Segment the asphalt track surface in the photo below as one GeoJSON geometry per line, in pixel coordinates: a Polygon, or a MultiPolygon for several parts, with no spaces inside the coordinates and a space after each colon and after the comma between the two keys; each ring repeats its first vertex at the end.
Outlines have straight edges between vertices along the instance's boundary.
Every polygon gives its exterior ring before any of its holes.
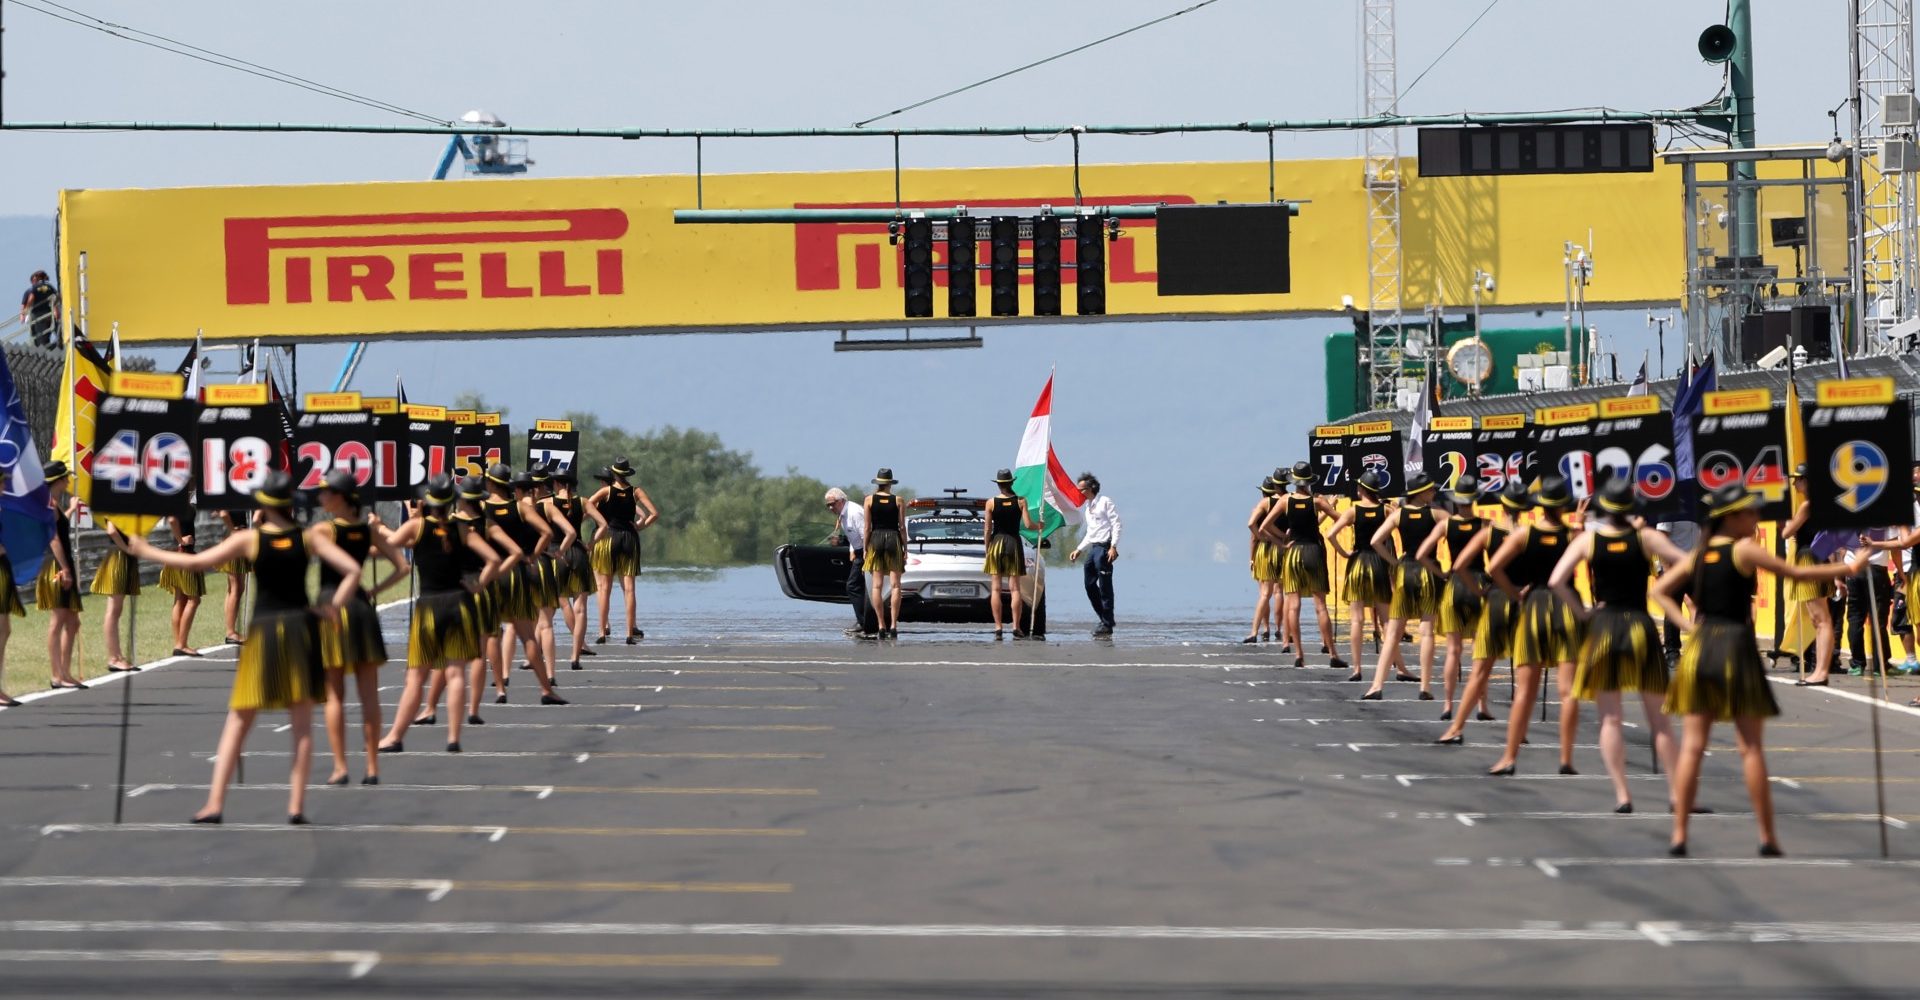
{"type": "MultiPolygon", "coordinates": [[[[1826,997],[1912,996],[1919,979],[1920,717],[1883,711],[1893,861],[1881,862],[1867,705],[1828,693],[1779,688],[1786,715],[1768,731],[1785,859],[1762,861],[1726,730],[1708,762],[1692,859],[1667,859],[1663,781],[1649,772],[1644,729],[1629,731],[1640,813],[1616,817],[1586,716],[1575,777],[1555,774],[1554,724],[1536,725],[1517,779],[1482,778],[1505,723],[1475,723],[1465,748],[1432,747],[1439,709],[1399,682],[1376,704],[1328,668],[1292,669],[1270,650],[1130,642],[1123,627],[1117,643],[1062,635],[1046,645],[911,631],[895,644],[611,645],[559,680],[572,706],[536,708],[527,674],[449,756],[441,729],[413,729],[406,754],[384,758],[382,786],[312,789],[309,828],[285,827],[285,717],[262,716],[222,828],[193,827],[227,694],[232,651],[143,672],[134,678],[125,824],[111,824],[122,681],[0,713],[0,995],[578,995],[903,997],[1360,996],[1826,997]]],[[[331,768],[317,739],[314,780],[331,768]]],[[[386,669],[390,706],[403,671],[386,669]]]]}

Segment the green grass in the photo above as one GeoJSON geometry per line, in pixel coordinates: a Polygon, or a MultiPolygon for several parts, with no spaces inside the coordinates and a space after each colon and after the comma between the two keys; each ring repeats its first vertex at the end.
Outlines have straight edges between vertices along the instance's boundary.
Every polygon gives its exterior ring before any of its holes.
{"type": "MultiPolygon", "coordinates": [[[[46,689],[50,679],[47,646],[48,614],[33,608],[29,592],[27,617],[10,619],[13,628],[5,650],[5,671],[0,676],[0,688],[15,696],[46,689]]],[[[170,656],[173,647],[170,625],[172,594],[149,584],[138,598],[130,598],[121,622],[123,649],[135,663],[145,663],[170,656]],[[135,616],[134,646],[128,651],[125,646],[128,613],[135,616]]],[[[107,599],[84,593],[80,633],[75,645],[74,675],[82,681],[106,674],[105,642],[100,627],[107,599]]],[[[223,637],[222,605],[226,591],[226,575],[215,573],[207,575],[207,593],[197,614],[191,636],[196,647],[203,649],[219,644],[223,637]]]]}

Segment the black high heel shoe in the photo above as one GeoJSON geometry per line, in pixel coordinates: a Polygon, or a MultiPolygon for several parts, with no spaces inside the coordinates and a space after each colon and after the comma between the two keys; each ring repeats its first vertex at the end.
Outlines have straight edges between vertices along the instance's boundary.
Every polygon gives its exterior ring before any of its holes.
{"type": "Polygon", "coordinates": [[[1294,659],[1293,666],[1296,668],[1304,668],[1306,665],[1304,656],[1296,655],[1294,659]]]}
{"type": "Polygon", "coordinates": [[[223,817],[221,813],[214,813],[203,816],[195,816],[190,820],[190,824],[203,825],[221,825],[223,821],[223,817]]]}
{"type": "Polygon", "coordinates": [[[437,724],[437,714],[432,715],[428,715],[417,718],[412,721],[411,725],[416,726],[432,726],[437,724]]]}
{"type": "Polygon", "coordinates": [[[1348,676],[1346,679],[1347,682],[1359,682],[1365,680],[1363,672],[1356,671],[1348,676]]]}
{"type": "Polygon", "coordinates": [[[344,786],[348,785],[350,780],[346,774],[339,777],[328,780],[325,784],[328,786],[344,786]]]}
{"type": "Polygon", "coordinates": [[[604,633],[599,635],[595,641],[595,645],[603,645],[607,644],[610,638],[610,633],[604,633]]]}
{"type": "MultiPolygon", "coordinates": [[[[1430,691],[1422,691],[1418,693],[1418,700],[1423,701],[1430,701],[1434,700],[1434,697],[1430,691]]],[[[1447,714],[1450,716],[1450,712],[1447,714]]]]}
{"type": "Polygon", "coordinates": [[[1617,814],[1632,814],[1634,811],[1633,805],[1631,801],[1618,805],[1613,811],[1617,814]]]}
{"type": "Polygon", "coordinates": [[[1477,712],[1475,718],[1479,721],[1489,722],[1497,720],[1496,716],[1487,712],[1477,712]]]}
{"type": "Polygon", "coordinates": [[[476,714],[468,716],[466,721],[468,725],[485,725],[485,720],[480,716],[476,714]]]}
{"type": "Polygon", "coordinates": [[[1676,844],[1671,844],[1667,853],[1669,857],[1683,858],[1688,857],[1688,849],[1686,841],[1683,841],[1676,844]]]}
{"type": "Polygon", "coordinates": [[[458,741],[450,742],[446,745],[446,752],[458,754],[463,752],[461,745],[458,741]]]}
{"type": "Polygon", "coordinates": [[[362,778],[360,784],[364,786],[376,786],[380,784],[380,778],[376,775],[369,775],[362,778]]]}
{"type": "Polygon", "coordinates": [[[287,821],[289,825],[299,826],[302,825],[311,825],[309,820],[305,817],[303,813],[290,814],[287,821]]]}
{"type": "Polygon", "coordinates": [[[499,693],[495,699],[494,704],[508,704],[508,698],[505,693],[499,693]]]}
{"type": "Polygon", "coordinates": [[[1436,745],[1440,745],[1459,746],[1464,745],[1464,735],[1455,735],[1457,736],[1437,738],[1432,742],[1436,745]]]}
{"type": "Polygon", "coordinates": [[[1358,700],[1369,701],[1379,701],[1384,700],[1384,690],[1378,690],[1365,693],[1358,700]]]}
{"type": "Polygon", "coordinates": [[[575,658],[570,661],[570,669],[576,671],[582,670],[581,661],[577,658],[575,658]]]}
{"type": "Polygon", "coordinates": [[[587,647],[583,646],[580,651],[581,656],[598,656],[597,652],[587,647]]]}
{"type": "Polygon", "coordinates": [[[404,752],[404,745],[402,741],[396,741],[395,743],[389,744],[381,744],[377,746],[377,752],[385,754],[392,753],[400,753],[404,752]]]}
{"type": "Polygon", "coordinates": [[[1580,774],[1571,764],[1562,764],[1559,768],[1558,774],[1570,776],[1580,774]]]}
{"type": "Polygon", "coordinates": [[[1446,709],[1439,718],[1440,721],[1452,721],[1453,717],[1453,709],[1446,709]]]}
{"type": "Polygon", "coordinates": [[[1774,858],[1783,857],[1784,853],[1777,843],[1766,842],[1759,845],[1758,853],[1760,857],[1767,858],[1774,858]]]}
{"type": "Polygon", "coordinates": [[[1242,644],[1256,644],[1261,641],[1258,635],[1249,635],[1239,641],[1242,644]]]}
{"type": "Polygon", "coordinates": [[[557,706],[570,704],[569,702],[557,695],[547,694],[543,694],[540,699],[540,704],[544,706],[557,706]]]}
{"type": "Polygon", "coordinates": [[[1486,773],[1490,776],[1512,776],[1516,774],[1517,764],[1510,764],[1501,768],[1491,769],[1486,773]]]}
{"type": "Polygon", "coordinates": [[[1333,669],[1340,670],[1349,669],[1350,665],[1341,658],[1335,656],[1330,659],[1328,666],[1333,669]]]}

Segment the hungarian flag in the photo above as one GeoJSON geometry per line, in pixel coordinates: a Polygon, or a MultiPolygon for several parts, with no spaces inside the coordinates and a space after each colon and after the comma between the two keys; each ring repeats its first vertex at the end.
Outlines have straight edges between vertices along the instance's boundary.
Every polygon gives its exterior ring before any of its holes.
{"type": "Polygon", "coordinates": [[[1014,492],[1026,500],[1030,512],[1042,525],[1041,532],[1022,531],[1029,541],[1037,541],[1050,535],[1065,524],[1081,524],[1086,499],[1064,469],[1051,445],[1051,400],[1053,381],[1051,374],[1027,422],[1019,448],[1014,470],[1014,492]]]}

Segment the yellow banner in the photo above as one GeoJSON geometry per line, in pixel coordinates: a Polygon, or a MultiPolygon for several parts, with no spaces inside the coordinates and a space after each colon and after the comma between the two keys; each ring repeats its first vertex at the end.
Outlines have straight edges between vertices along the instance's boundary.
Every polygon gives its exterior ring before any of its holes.
{"type": "Polygon", "coordinates": [[[202,402],[208,406],[254,406],[267,404],[270,400],[269,388],[264,382],[251,384],[230,384],[208,385],[202,387],[202,402]]]}
{"type": "Polygon", "coordinates": [[[501,422],[501,414],[497,412],[488,413],[486,412],[475,413],[475,423],[482,426],[498,426],[501,422]]]}
{"type": "Polygon", "coordinates": [[[1314,437],[1323,439],[1343,437],[1348,433],[1348,429],[1341,425],[1317,425],[1314,430],[1314,437]]]}
{"type": "Polygon", "coordinates": [[[1599,416],[1607,419],[1651,415],[1660,412],[1660,397],[1649,395],[1604,399],[1599,402],[1599,416]]]}
{"type": "Polygon", "coordinates": [[[364,408],[371,413],[382,415],[393,415],[400,413],[400,405],[397,397],[367,397],[363,396],[361,401],[364,408]]]}
{"type": "Polygon", "coordinates": [[[1822,381],[1817,384],[1817,405],[1822,406],[1871,405],[1883,405],[1892,403],[1895,393],[1894,380],[1890,378],[1863,378],[1843,381],[1822,381]]]}
{"type": "Polygon", "coordinates": [[[1526,416],[1522,414],[1502,414],[1485,416],[1480,419],[1480,426],[1482,430],[1516,430],[1523,429],[1526,424],[1526,416]]]}
{"type": "Polygon", "coordinates": [[[1349,425],[1346,432],[1353,436],[1386,433],[1393,430],[1393,424],[1391,420],[1376,421],[1349,425]]]}
{"type": "MultiPolygon", "coordinates": [[[[97,326],[116,321],[126,342],[188,342],[200,328],[209,342],[559,331],[612,333],[901,325],[901,245],[890,245],[885,223],[675,225],[672,211],[696,206],[691,175],[594,178],[519,178],[499,183],[402,182],[62,192],[59,217],[64,287],[77,289],[76,254],[88,253],[89,313],[97,326]]],[[[1550,175],[1517,179],[1421,178],[1411,158],[1401,162],[1400,211],[1409,220],[1401,246],[1404,301],[1464,308],[1475,267],[1500,275],[1492,308],[1561,307],[1565,274],[1559,257],[1538,250],[1591,230],[1596,246],[1634,247],[1599,270],[1585,294],[1591,304],[1671,301],[1683,249],[1673,210],[1682,197],[1679,168],[1662,164],[1649,173],[1550,175]]],[[[1155,221],[1126,221],[1106,252],[1108,311],[1115,315],[1228,316],[1340,313],[1343,297],[1366,285],[1366,244],[1353,234],[1368,212],[1359,159],[1278,161],[1271,176],[1278,196],[1308,202],[1291,227],[1291,294],[1160,298],[1155,221]]],[[[1087,206],[1267,201],[1270,165],[1265,161],[1094,165],[1082,169],[1079,183],[1087,206]]],[[[1057,166],[908,170],[897,175],[903,209],[967,205],[980,218],[1074,204],[1073,172],[1057,166]]],[[[708,176],[703,184],[707,209],[893,208],[897,176],[890,170],[708,176]]],[[[945,317],[945,245],[935,243],[936,321],[945,317]]],[[[1767,263],[1791,264],[1791,252],[1767,248],[1767,263]]],[[[1021,317],[1032,316],[1031,292],[1022,291],[1021,317]]],[[[981,316],[967,324],[1031,321],[981,316]]]]}
{"type": "Polygon", "coordinates": [[[1599,408],[1594,404],[1578,404],[1540,409],[1536,411],[1536,423],[1545,426],[1553,426],[1576,423],[1595,419],[1599,408]]]}
{"type": "Polygon", "coordinates": [[[346,412],[359,411],[363,409],[361,394],[355,391],[311,393],[304,395],[303,410],[310,412],[346,412]]]}
{"type": "Polygon", "coordinates": [[[472,410],[448,410],[447,416],[454,424],[462,426],[469,426],[476,424],[477,412],[472,410]]]}
{"type": "Polygon", "coordinates": [[[1469,416],[1457,416],[1455,417],[1436,417],[1431,419],[1428,429],[1437,432],[1464,431],[1473,430],[1473,418],[1469,416]]]}
{"type": "Polygon", "coordinates": [[[535,421],[533,430],[547,432],[569,432],[574,428],[571,420],[551,420],[543,419],[535,421]]]}
{"type": "Polygon", "coordinates": [[[449,412],[445,406],[418,404],[406,404],[405,409],[406,413],[410,419],[422,421],[446,421],[449,417],[449,412]]]}
{"type": "Polygon", "coordinates": [[[114,396],[156,399],[180,399],[184,397],[186,384],[184,376],[172,373],[136,372],[113,372],[109,379],[109,392],[114,396]]]}
{"type": "Polygon", "coordinates": [[[1770,389],[1762,388],[1723,390],[1706,393],[1703,398],[1703,412],[1707,415],[1722,415],[1764,411],[1770,408],[1772,403],[1770,389]]]}

